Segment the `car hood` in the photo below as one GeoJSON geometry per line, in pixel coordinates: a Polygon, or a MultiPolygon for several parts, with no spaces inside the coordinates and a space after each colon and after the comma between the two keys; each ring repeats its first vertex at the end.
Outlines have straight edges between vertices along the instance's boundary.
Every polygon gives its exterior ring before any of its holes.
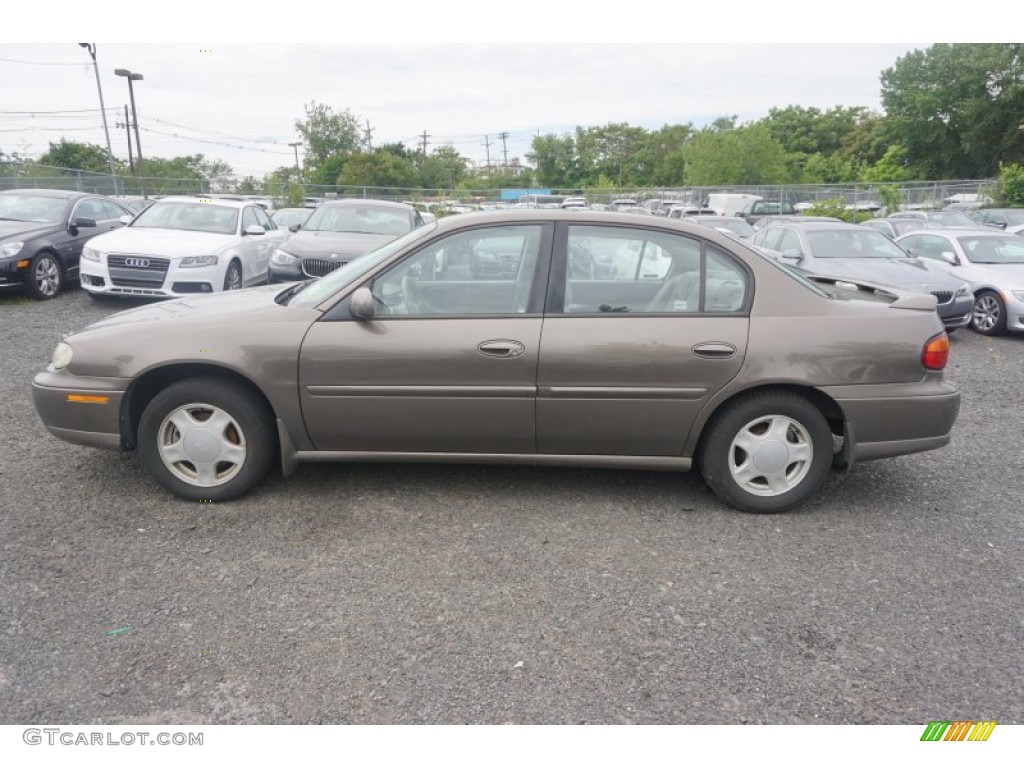
{"type": "Polygon", "coordinates": [[[1024,264],[992,264],[972,263],[964,273],[970,281],[975,283],[982,282],[990,283],[1004,290],[1019,290],[1024,289],[1024,264]]]}
{"type": "Polygon", "coordinates": [[[300,230],[281,247],[288,253],[301,258],[322,258],[329,259],[335,254],[342,258],[363,255],[393,240],[397,236],[364,233],[321,231],[306,231],[300,230]]]}
{"type": "Polygon", "coordinates": [[[845,258],[815,260],[815,272],[861,280],[881,282],[912,289],[928,290],[933,288],[946,287],[953,290],[964,282],[953,277],[940,268],[921,259],[845,258]]]}
{"type": "Polygon", "coordinates": [[[251,311],[263,310],[275,304],[274,298],[287,288],[281,285],[270,285],[253,288],[163,301],[118,312],[86,327],[81,333],[118,328],[135,324],[156,323],[197,320],[203,322],[214,322],[239,316],[251,311]]]}
{"type": "Polygon", "coordinates": [[[61,227],[59,224],[21,221],[12,221],[0,220],[0,239],[10,239],[17,236],[27,239],[41,236],[52,232],[59,231],[61,227]]]}
{"type": "Polygon", "coordinates": [[[169,257],[173,258],[194,255],[205,255],[216,253],[226,246],[236,241],[236,235],[231,235],[158,228],[139,228],[127,226],[96,237],[88,242],[89,247],[106,252],[120,252],[169,257]]]}

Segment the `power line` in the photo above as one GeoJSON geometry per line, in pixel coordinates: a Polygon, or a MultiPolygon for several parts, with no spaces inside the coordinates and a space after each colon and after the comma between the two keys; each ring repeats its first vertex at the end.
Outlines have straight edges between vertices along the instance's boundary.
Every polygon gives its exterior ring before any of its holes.
{"type": "Polygon", "coordinates": [[[248,147],[216,141],[185,136],[175,133],[170,133],[140,126],[139,129],[146,132],[174,138],[185,141],[215,145],[251,152],[257,152],[269,154],[286,155],[291,155],[291,152],[283,151],[276,151],[267,149],[248,147]]]}
{"type": "Polygon", "coordinates": [[[245,142],[267,144],[282,147],[289,146],[285,143],[256,139],[252,139],[231,134],[224,133],[213,129],[198,129],[169,121],[165,119],[141,115],[139,116],[151,121],[168,125],[201,134],[210,134],[245,142]]]}
{"type": "Polygon", "coordinates": [[[0,58],[0,61],[29,65],[52,66],[77,66],[81,67],[83,66],[88,67],[88,64],[82,63],[50,62],[38,62],[4,58],[0,58]]]}
{"type": "MultiPolygon", "coordinates": [[[[62,115],[76,113],[98,113],[104,111],[97,108],[90,109],[64,110],[30,110],[24,111],[4,110],[0,110],[0,114],[19,115],[62,115]]],[[[107,109],[106,112],[116,111],[116,109],[107,109]]]]}

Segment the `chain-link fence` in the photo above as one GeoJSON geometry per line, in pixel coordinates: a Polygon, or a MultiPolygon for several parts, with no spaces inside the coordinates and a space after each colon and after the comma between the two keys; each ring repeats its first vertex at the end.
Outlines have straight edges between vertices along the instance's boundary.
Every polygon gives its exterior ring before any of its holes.
{"type": "MultiPolygon", "coordinates": [[[[641,202],[654,199],[677,200],[682,204],[702,205],[713,193],[744,193],[799,203],[813,204],[825,201],[840,201],[842,205],[867,210],[877,209],[897,200],[903,209],[941,208],[951,202],[969,202],[988,203],[997,201],[997,180],[970,180],[840,184],[750,185],[652,188],[550,189],[554,195],[583,195],[592,203],[609,203],[616,198],[631,198],[641,202]]],[[[216,186],[205,179],[122,176],[11,161],[0,163],[0,189],[29,188],[67,189],[116,196],[233,193],[242,192],[238,179],[229,179],[216,186]]],[[[475,203],[508,200],[508,190],[488,188],[434,189],[300,184],[307,201],[337,198],[371,198],[388,200],[475,203]]],[[[245,189],[251,194],[269,197],[279,207],[289,196],[286,184],[271,189],[259,185],[245,189]]]]}

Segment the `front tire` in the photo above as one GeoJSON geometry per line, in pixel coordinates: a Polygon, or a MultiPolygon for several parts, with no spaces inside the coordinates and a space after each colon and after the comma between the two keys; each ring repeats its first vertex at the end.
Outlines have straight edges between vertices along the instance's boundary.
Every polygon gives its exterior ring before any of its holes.
{"type": "Polygon", "coordinates": [[[64,276],[61,264],[53,254],[47,252],[43,252],[36,255],[30,262],[26,276],[25,286],[29,295],[36,299],[45,300],[54,298],[62,289],[64,276]]]}
{"type": "Polygon", "coordinates": [[[1007,325],[1006,310],[1005,304],[1002,299],[997,293],[990,291],[984,291],[977,296],[972,314],[971,325],[972,329],[981,334],[989,336],[995,336],[1005,334],[1007,325]]]}
{"type": "Polygon", "coordinates": [[[809,400],[793,392],[772,391],[751,394],[734,401],[715,416],[703,441],[698,460],[698,466],[706,482],[715,494],[732,507],[750,513],[780,513],[800,505],[818,492],[826,480],[833,457],[832,433],[823,415],[809,400]]]}
{"type": "Polygon", "coordinates": [[[177,382],[158,393],[145,408],[138,427],[138,453],[143,466],[163,486],[179,497],[194,501],[225,501],[241,495],[257,484],[270,468],[275,452],[271,415],[254,394],[241,385],[215,378],[198,378],[177,382]]]}
{"type": "Polygon", "coordinates": [[[232,261],[228,267],[225,277],[223,291],[237,290],[242,288],[242,273],[240,265],[237,261],[232,261]]]}

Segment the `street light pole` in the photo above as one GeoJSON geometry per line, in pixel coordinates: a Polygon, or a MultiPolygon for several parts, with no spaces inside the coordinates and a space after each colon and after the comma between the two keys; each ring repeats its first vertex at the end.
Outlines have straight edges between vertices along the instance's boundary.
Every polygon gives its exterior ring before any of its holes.
{"type": "Polygon", "coordinates": [[[293,142],[288,144],[294,149],[295,157],[295,165],[297,173],[297,179],[301,184],[301,171],[299,163],[298,154],[298,147],[302,145],[302,142],[293,142]]]}
{"type": "Polygon", "coordinates": [[[94,70],[101,107],[101,112],[105,135],[108,155],[108,164],[113,184],[113,194],[118,194],[118,181],[115,168],[108,125],[97,62],[96,53],[96,46],[92,43],[80,43],[79,45],[87,50],[92,60],[94,66],[94,70]]]}
{"type": "Polygon", "coordinates": [[[138,157],[138,165],[140,185],[143,198],[147,200],[144,178],[144,165],[142,153],[137,114],[135,102],[132,82],[136,80],[144,80],[143,75],[138,73],[134,73],[127,69],[119,68],[114,70],[115,75],[127,78],[128,82],[136,142],[136,146],[138,157]]]}

